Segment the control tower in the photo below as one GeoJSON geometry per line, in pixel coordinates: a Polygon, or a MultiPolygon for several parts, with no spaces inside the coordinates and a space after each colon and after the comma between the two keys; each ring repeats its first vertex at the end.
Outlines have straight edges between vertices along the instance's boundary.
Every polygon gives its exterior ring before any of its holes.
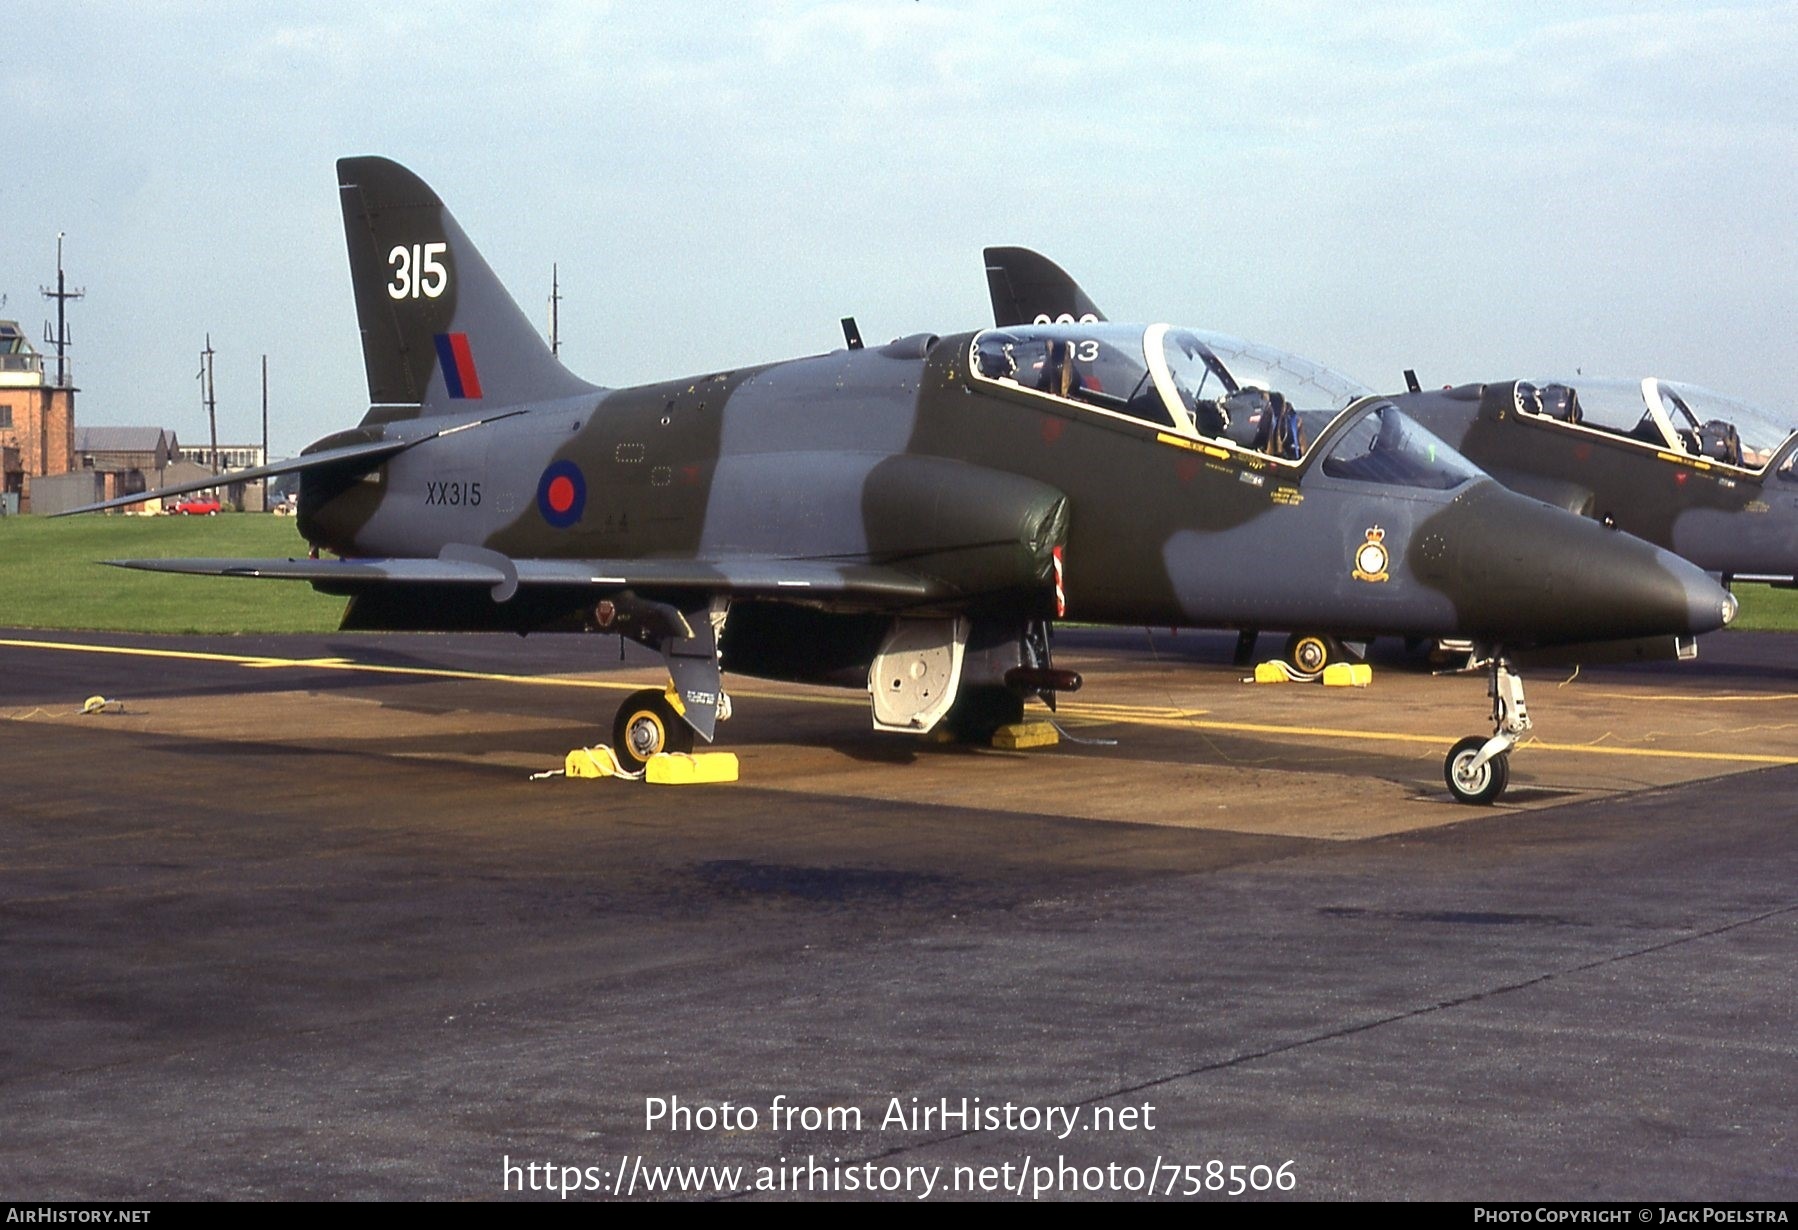
{"type": "Polygon", "coordinates": [[[46,360],[31,344],[16,321],[0,320],[0,512],[29,512],[31,479],[67,473],[73,468],[74,385],[68,358],[46,360]]]}

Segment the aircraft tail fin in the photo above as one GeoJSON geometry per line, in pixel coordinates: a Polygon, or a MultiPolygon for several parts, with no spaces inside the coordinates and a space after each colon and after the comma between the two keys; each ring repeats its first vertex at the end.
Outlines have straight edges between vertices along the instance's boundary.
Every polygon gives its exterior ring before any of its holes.
{"type": "Polygon", "coordinates": [[[1030,249],[1019,247],[989,247],[983,251],[996,325],[1003,327],[1035,323],[1094,322],[1106,319],[1082,288],[1052,260],[1030,249]]]}
{"type": "Polygon", "coordinates": [[[370,419],[381,421],[496,408],[575,395],[595,388],[566,371],[433,190],[407,168],[381,157],[351,157],[337,161],[341,203],[371,404],[370,419]]]}

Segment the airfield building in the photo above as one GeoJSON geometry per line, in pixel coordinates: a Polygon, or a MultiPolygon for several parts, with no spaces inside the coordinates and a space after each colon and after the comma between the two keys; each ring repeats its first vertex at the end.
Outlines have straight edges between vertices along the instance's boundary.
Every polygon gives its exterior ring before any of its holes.
{"type": "Polygon", "coordinates": [[[0,512],[32,512],[32,481],[69,473],[74,467],[74,386],[68,361],[48,360],[33,348],[16,321],[0,320],[0,512]]]}
{"type": "MultiPolygon", "coordinates": [[[[242,469],[267,464],[266,450],[259,444],[220,444],[215,452],[211,445],[183,446],[180,453],[183,459],[214,472],[242,469]]],[[[266,483],[262,481],[229,484],[220,490],[225,502],[240,511],[258,512],[267,510],[266,483]]]]}

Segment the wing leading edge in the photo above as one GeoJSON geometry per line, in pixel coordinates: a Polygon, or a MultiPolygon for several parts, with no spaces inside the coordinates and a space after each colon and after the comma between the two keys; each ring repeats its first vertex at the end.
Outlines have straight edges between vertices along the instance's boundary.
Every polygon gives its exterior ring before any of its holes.
{"type": "Polygon", "coordinates": [[[297,559],[148,559],[107,561],[110,565],[140,570],[193,575],[293,580],[348,586],[411,585],[482,586],[493,588],[496,601],[507,601],[519,588],[578,587],[606,590],[630,588],[695,590],[732,595],[780,595],[800,599],[807,594],[856,597],[903,604],[951,597],[947,587],[926,577],[890,566],[779,559],[701,560],[601,560],[515,559],[476,548],[464,548],[435,558],[297,559]]]}

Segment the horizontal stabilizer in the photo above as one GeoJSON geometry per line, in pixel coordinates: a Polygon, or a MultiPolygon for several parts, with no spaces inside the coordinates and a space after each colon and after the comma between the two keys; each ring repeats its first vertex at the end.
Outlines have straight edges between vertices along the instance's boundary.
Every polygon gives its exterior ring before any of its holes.
{"type": "Polygon", "coordinates": [[[406,440],[381,440],[333,448],[262,466],[222,473],[149,491],[135,493],[51,514],[57,517],[121,508],[158,499],[319,468],[360,464],[367,469],[417,443],[418,439],[406,440]]]}
{"type": "MultiPolygon", "coordinates": [[[[353,475],[367,472],[389,458],[426,441],[479,427],[523,412],[508,410],[478,419],[403,438],[377,438],[317,449],[286,460],[256,467],[226,472],[187,482],[123,496],[51,514],[56,517],[114,509],[172,496],[207,490],[288,474],[324,469],[343,468],[353,475]]],[[[335,438],[363,433],[358,432],[338,433],[335,438]]]]}

